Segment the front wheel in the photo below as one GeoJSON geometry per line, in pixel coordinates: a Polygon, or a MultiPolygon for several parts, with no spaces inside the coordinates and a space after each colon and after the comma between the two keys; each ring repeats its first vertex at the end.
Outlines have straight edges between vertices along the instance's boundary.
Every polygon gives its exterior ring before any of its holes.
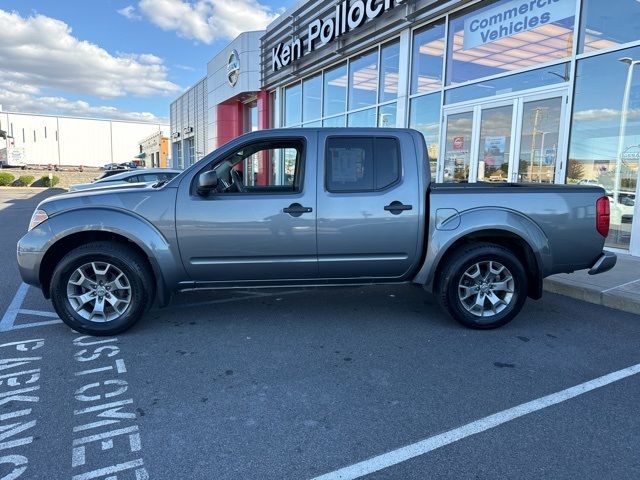
{"type": "Polygon", "coordinates": [[[521,310],[526,299],[528,290],[526,273],[520,260],[508,249],[495,244],[481,243],[462,248],[448,258],[439,278],[439,298],[442,305],[453,318],[466,327],[477,329],[491,329],[500,327],[511,321],[521,310]]]}
{"type": "Polygon", "coordinates": [[[152,295],[152,277],[142,257],[125,245],[107,242],[94,242],[74,249],[65,256],[56,267],[51,282],[51,296],[53,305],[60,318],[71,328],[82,333],[99,336],[115,335],[128,329],[143,315],[151,301],[152,295]]]}

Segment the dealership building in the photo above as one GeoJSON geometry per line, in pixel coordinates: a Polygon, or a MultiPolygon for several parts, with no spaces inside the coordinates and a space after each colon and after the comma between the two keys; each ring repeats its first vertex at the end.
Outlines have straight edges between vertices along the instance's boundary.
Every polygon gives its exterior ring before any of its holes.
{"type": "MultiPolygon", "coordinates": [[[[639,155],[640,151],[640,2],[633,0],[496,0],[490,1],[448,0],[314,0],[299,2],[262,31],[242,33],[208,63],[206,76],[171,105],[171,146],[175,165],[185,168],[233,137],[256,129],[303,126],[307,127],[384,126],[411,127],[422,132],[427,144],[432,175],[436,182],[511,182],[602,185],[611,199],[611,232],[606,243],[612,248],[640,256],[639,155]]],[[[273,179],[285,169],[285,159],[258,158],[244,167],[253,171],[252,178],[273,179]]]]}

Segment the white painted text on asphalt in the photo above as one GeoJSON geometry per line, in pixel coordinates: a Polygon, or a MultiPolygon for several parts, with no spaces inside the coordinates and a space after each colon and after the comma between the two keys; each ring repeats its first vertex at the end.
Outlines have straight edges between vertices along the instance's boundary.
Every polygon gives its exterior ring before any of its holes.
{"type": "Polygon", "coordinates": [[[73,480],[87,480],[107,477],[111,480],[130,478],[145,480],[149,478],[141,453],[141,439],[135,412],[130,411],[134,400],[128,396],[129,384],[125,378],[127,370],[123,358],[117,358],[120,352],[117,338],[99,339],[93,337],[83,336],[75,339],[73,343],[77,349],[74,355],[76,368],[75,377],[81,382],[75,392],[75,405],[74,412],[75,420],[72,456],[73,480]]]}
{"type": "Polygon", "coordinates": [[[44,346],[44,339],[31,339],[0,344],[0,407],[11,410],[0,415],[0,472],[3,480],[13,480],[19,478],[27,470],[29,461],[26,455],[25,447],[33,442],[32,430],[36,424],[36,419],[32,417],[32,406],[40,400],[37,393],[39,389],[40,369],[37,365],[42,361],[42,356],[33,356],[32,352],[44,346]]]}

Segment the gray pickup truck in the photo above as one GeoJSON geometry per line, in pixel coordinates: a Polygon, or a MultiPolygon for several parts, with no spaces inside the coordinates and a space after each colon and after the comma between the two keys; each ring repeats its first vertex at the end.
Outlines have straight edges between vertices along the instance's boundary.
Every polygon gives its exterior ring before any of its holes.
{"type": "Polygon", "coordinates": [[[183,290],[398,283],[414,283],[434,294],[453,318],[469,328],[487,329],[502,326],[518,315],[527,297],[538,299],[542,293],[542,278],[556,273],[587,269],[593,275],[613,268],[617,256],[602,250],[609,226],[609,201],[601,187],[589,186],[498,184],[432,184],[425,142],[419,132],[409,129],[350,129],[293,129],[252,132],[227,143],[170,181],[142,188],[59,194],[40,203],[32,217],[28,233],[18,242],[17,257],[23,281],[42,289],[62,320],[75,330],[93,335],[112,335],[131,327],[152,304],[167,305],[172,293],[183,290]]]}

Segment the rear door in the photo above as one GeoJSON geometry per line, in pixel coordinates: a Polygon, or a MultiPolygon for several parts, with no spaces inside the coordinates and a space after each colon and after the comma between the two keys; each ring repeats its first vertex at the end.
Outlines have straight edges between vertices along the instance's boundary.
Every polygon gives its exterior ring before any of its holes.
{"type": "Polygon", "coordinates": [[[414,144],[409,134],[405,132],[375,136],[346,136],[320,132],[319,141],[317,187],[318,193],[317,210],[317,235],[319,274],[322,279],[386,279],[405,277],[410,273],[418,255],[420,219],[420,197],[419,175],[414,144]]]}

